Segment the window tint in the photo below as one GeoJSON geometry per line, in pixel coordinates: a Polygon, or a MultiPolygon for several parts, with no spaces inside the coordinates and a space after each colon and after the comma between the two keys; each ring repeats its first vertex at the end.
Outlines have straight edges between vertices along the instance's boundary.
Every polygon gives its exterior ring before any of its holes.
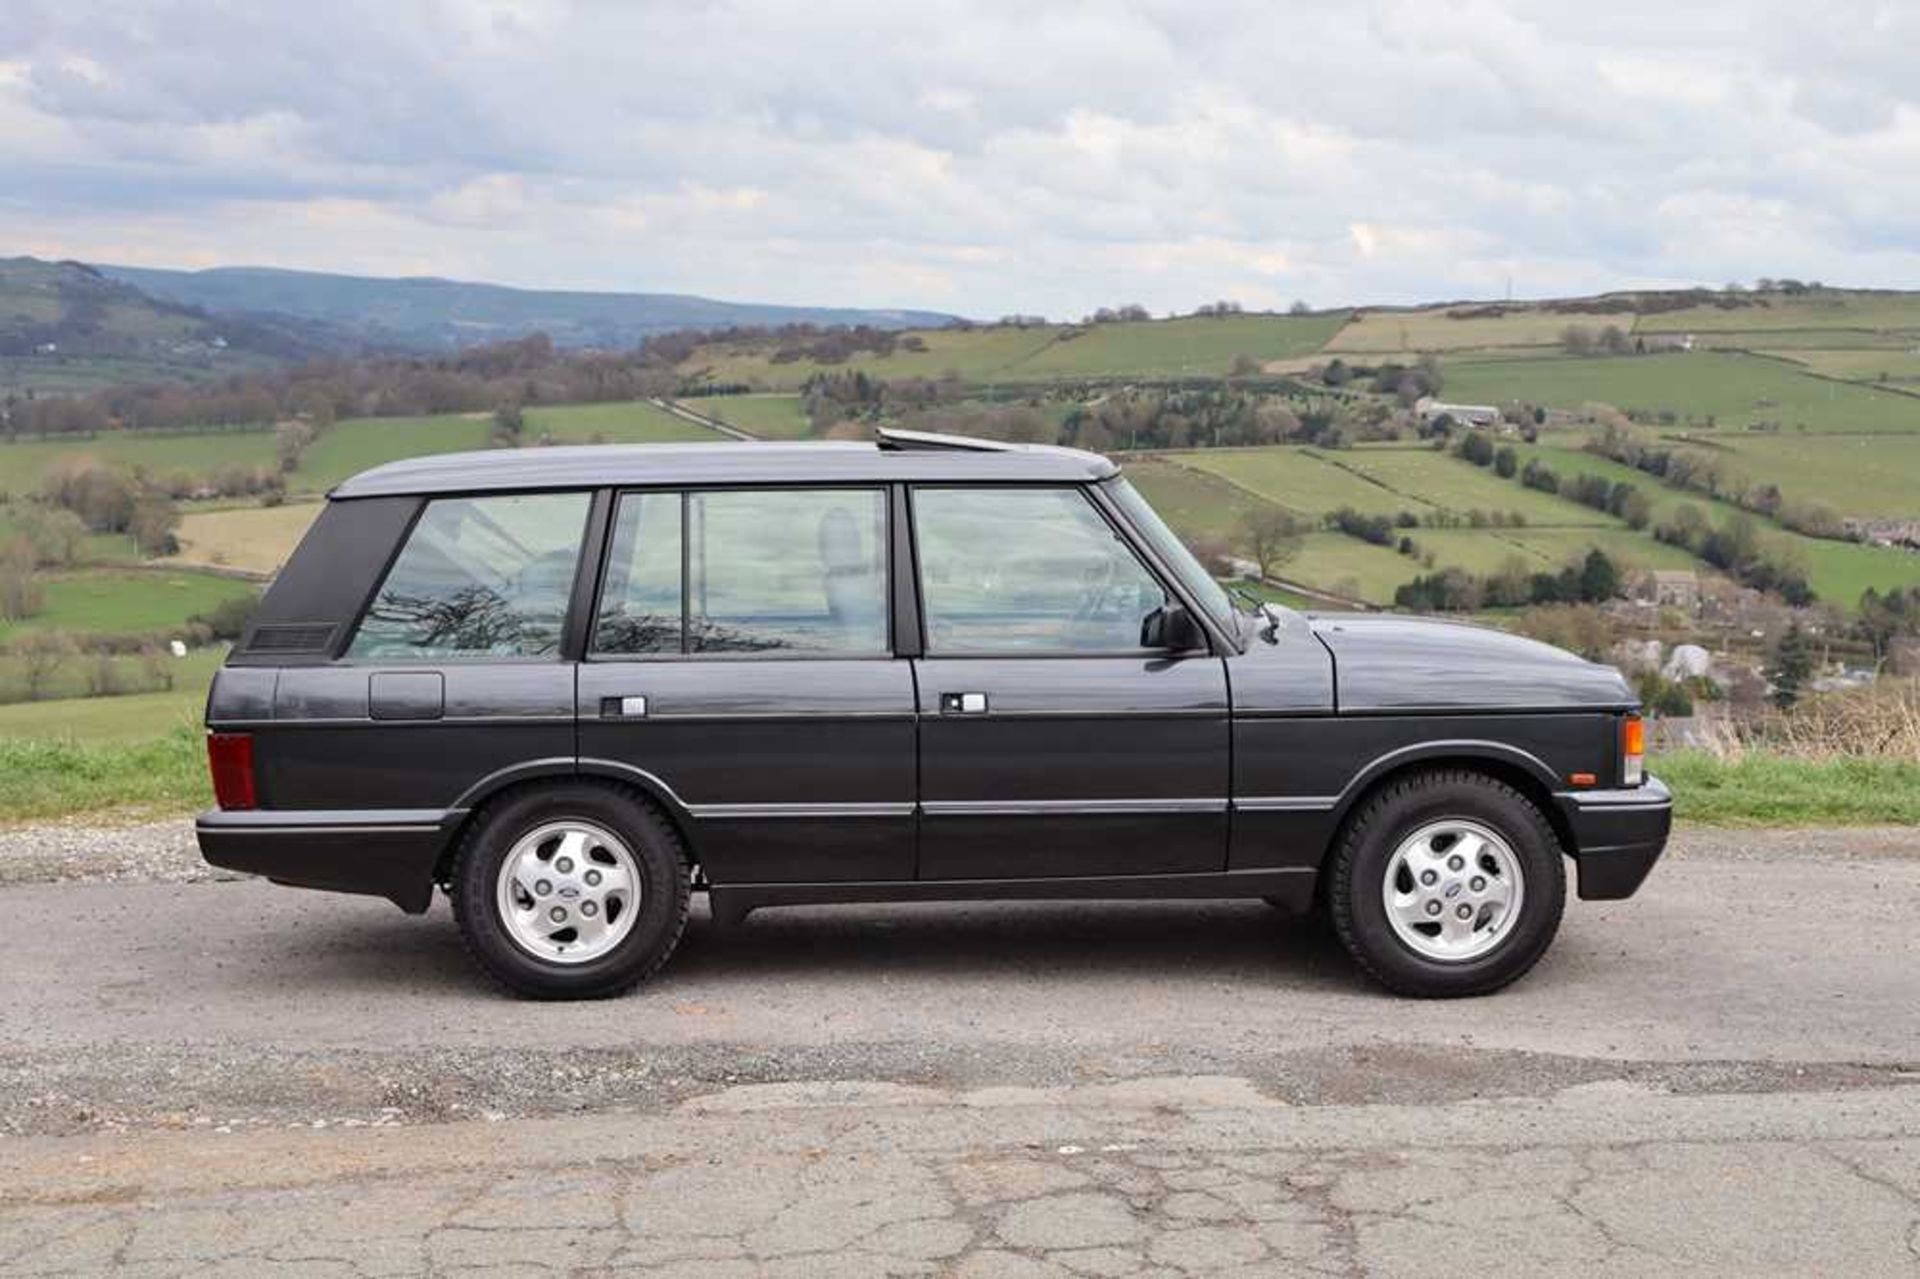
{"type": "Polygon", "coordinates": [[[929,653],[942,654],[1138,650],[1143,619],[1167,602],[1164,591],[1081,492],[1071,489],[922,489],[914,491],[914,508],[929,653]]]}
{"type": "Polygon", "coordinates": [[[357,630],[348,655],[385,660],[550,656],[558,650],[585,524],[589,498],[584,492],[433,500],[427,505],[357,630]]]}
{"type": "Polygon", "coordinates": [[[624,496],[619,506],[606,585],[596,627],[595,652],[613,655],[660,653],[817,653],[882,656],[890,651],[887,600],[886,508],[883,490],[740,490],[624,496]]]}
{"type": "Polygon", "coordinates": [[[596,621],[593,651],[616,654],[678,653],[682,646],[682,497],[677,493],[626,494],[620,498],[609,554],[606,580],[596,621]]]}

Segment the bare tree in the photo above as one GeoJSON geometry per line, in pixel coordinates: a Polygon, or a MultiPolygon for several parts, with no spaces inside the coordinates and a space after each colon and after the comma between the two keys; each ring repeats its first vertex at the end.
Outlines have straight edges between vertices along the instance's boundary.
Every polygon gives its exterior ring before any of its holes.
{"type": "Polygon", "coordinates": [[[1262,578],[1268,577],[1293,558],[1300,549],[1303,530],[1300,522],[1292,513],[1276,507],[1262,507],[1249,513],[1241,522],[1241,540],[1262,578]]]}
{"type": "Polygon", "coordinates": [[[19,663],[28,699],[39,700],[57,671],[76,651],[70,638],[61,631],[27,631],[8,644],[8,651],[19,663]]]}

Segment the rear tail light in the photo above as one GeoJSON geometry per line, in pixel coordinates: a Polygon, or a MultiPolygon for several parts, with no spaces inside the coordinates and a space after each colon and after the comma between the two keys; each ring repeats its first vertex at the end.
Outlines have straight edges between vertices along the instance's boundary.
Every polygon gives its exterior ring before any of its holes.
{"type": "Polygon", "coordinates": [[[1644,779],[1645,723],[1639,714],[1630,714],[1621,723],[1622,784],[1629,787],[1642,785],[1644,779]]]}
{"type": "Polygon", "coordinates": [[[217,806],[224,810],[243,810],[257,808],[254,762],[253,739],[249,733],[208,733],[207,744],[210,769],[217,806]]]}

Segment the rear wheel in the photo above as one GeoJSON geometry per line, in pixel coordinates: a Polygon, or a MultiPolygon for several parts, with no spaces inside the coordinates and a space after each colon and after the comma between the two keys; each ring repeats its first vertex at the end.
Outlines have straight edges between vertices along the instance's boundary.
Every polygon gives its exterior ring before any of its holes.
{"type": "Polygon", "coordinates": [[[1517,979],[1534,965],[1555,936],[1564,906],[1565,881],[1560,844],[1539,808],[1513,788],[1481,773],[1447,770],[1418,774],[1393,783],[1366,801],[1348,826],[1330,862],[1329,908],[1337,933],[1364,970],[1390,990],[1418,997],[1452,997],[1490,993],[1517,979]]]}
{"type": "Polygon", "coordinates": [[[624,993],[660,967],[672,953],[684,928],[690,896],[688,867],[677,834],[653,809],[626,792],[592,785],[572,784],[521,791],[482,812],[464,839],[449,888],[454,910],[470,953],[491,976],[518,994],[541,999],[594,998],[624,993]]]}

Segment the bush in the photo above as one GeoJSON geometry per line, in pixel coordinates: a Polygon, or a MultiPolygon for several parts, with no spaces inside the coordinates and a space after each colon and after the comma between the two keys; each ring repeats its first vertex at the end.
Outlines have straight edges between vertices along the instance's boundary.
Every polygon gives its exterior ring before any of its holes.
{"type": "Polygon", "coordinates": [[[188,619],[189,626],[201,626],[212,639],[236,641],[244,631],[258,603],[257,596],[249,594],[228,598],[209,613],[192,615],[188,619]]]}

